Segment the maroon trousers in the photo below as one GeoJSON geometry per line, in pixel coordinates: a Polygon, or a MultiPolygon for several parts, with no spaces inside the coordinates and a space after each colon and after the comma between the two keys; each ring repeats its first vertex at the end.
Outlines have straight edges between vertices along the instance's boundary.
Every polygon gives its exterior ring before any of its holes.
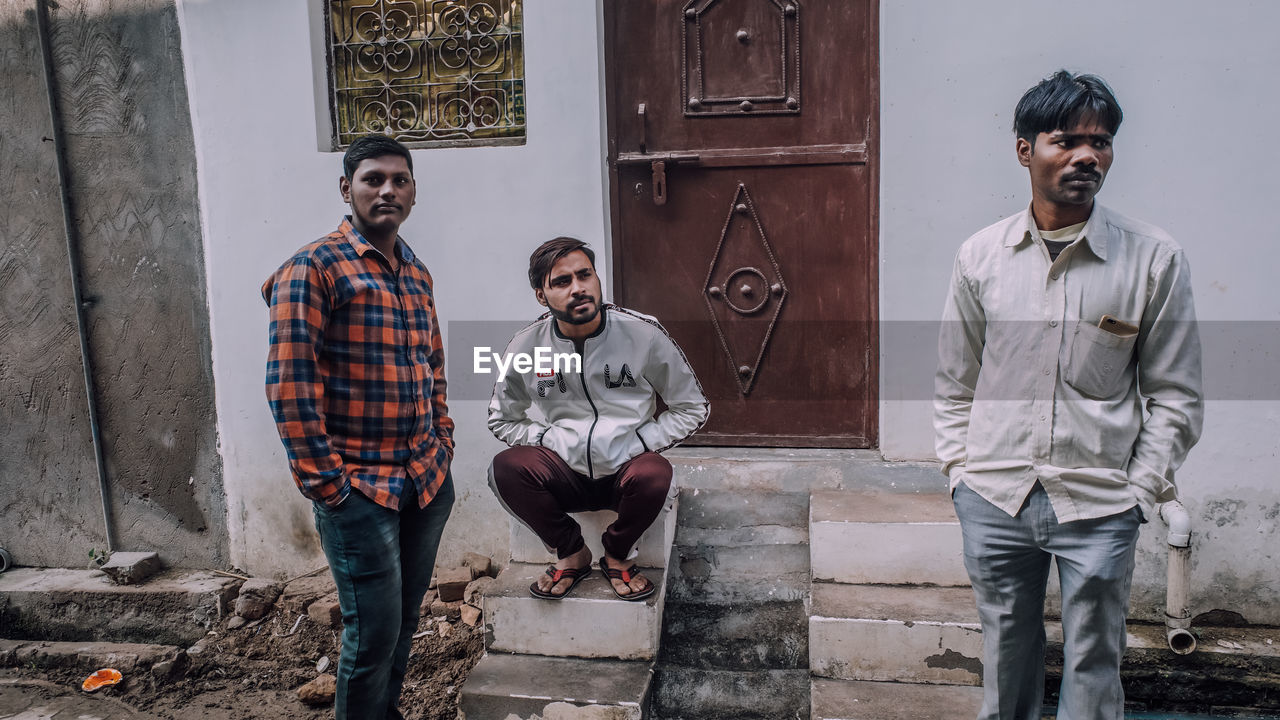
{"type": "Polygon", "coordinates": [[[622,465],[615,474],[594,480],[571,469],[555,452],[540,446],[515,446],[495,455],[491,470],[492,487],[509,511],[533,530],[546,545],[555,549],[560,559],[580,550],[585,545],[579,525],[568,513],[609,509],[618,512],[617,520],[607,527],[601,538],[605,552],[617,560],[625,559],[642,534],[660,514],[667,497],[673,474],[671,463],[655,452],[644,452],[622,465]]]}

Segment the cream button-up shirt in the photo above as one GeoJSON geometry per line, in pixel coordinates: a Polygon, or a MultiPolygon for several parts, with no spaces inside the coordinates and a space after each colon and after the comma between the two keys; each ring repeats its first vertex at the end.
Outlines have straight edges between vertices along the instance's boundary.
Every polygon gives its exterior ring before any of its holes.
{"type": "Polygon", "coordinates": [[[1012,516],[1016,515],[1037,481],[1045,488],[1060,522],[1109,516],[1138,505],[1149,518],[1153,504],[1177,498],[1173,475],[1199,437],[1202,426],[1201,354],[1187,260],[1179,246],[1162,230],[1111,211],[1097,203],[1079,237],[1052,262],[1029,209],[978,232],[964,243],[956,257],[940,335],[934,406],[937,453],[953,489],[961,482],[1012,516]],[[1137,328],[1137,333],[1099,327],[1105,315],[1137,328]]]}

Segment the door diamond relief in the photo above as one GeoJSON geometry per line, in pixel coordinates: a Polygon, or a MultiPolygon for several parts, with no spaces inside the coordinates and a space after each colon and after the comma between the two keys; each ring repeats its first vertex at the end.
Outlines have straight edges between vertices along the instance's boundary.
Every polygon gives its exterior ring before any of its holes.
{"type": "Polygon", "coordinates": [[[730,206],[720,239],[712,258],[703,294],[712,322],[743,396],[748,395],[760,372],[761,362],[788,292],[779,267],[745,184],[740,184],[730,206]]]}

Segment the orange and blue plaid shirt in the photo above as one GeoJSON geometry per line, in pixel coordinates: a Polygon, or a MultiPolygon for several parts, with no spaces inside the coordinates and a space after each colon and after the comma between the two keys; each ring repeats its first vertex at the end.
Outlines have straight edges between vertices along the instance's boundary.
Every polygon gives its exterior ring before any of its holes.
{"type": "Polygon", "coordinates": [[[399,510],[403,495],[415,494],[420,508],[430,503],[446,477],[453,453],[453,422],[448,416],[443,346],[434,303],[431,275],[401,238],[396,242],[400,268],[393,272],[384,257],[353,227],[348,216],[335,232],[302,248],[265,281],[261,291],[270,308],[270,340],[265,389],[295,481],[304,496],[336,507],[354,489],[386,508],[399,510]]]}

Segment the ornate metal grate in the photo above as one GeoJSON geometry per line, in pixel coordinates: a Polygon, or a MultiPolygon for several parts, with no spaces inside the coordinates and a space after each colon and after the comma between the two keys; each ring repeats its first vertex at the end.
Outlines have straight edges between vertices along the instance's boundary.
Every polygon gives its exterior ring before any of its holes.
{"type": "Polygon", "coordinates": [[[329,0],[326,6],[331,84],[331,103],[335,145],[342,148],[361,135],[383,132],[413,147],[512,144],[524,143],[525,131],[522,0],[329,0]]]}

